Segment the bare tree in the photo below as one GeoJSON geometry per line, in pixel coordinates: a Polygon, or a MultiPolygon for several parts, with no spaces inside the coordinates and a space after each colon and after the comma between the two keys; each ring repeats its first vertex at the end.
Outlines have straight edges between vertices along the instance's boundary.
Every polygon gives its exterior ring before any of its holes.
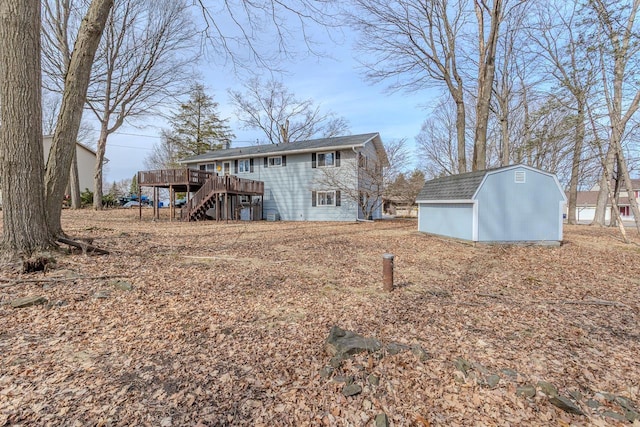
{"type": "Polygon", "coordinates": [[[460,69],[460,56],[464,56],[461,44],[470,20],[469,0],[439,0],[429,1],[407,0],[355,0],[355,9],[350,18],[353,24],[363,36],[356,47],[370,59],[365,59],[366,76],[376,82],[392,80],[391,90],[401,89],[411,91],[432,87],[444,87],[456,106],[455,124],[457,147],[456,170],[462,172],[467,171],[466,148],[466,115],[464,73],[460,69]]]}
{"type": "MultiPolygon", "coordinates": [[[[628,123],[640,107],[640,91],[630,70],[635,69],[640,65],[640,45],[638,35],[638,28],[635,21],[640,5],[640,0],[635,0],[628,5],[610,4],[601,0],[588,0],[587,8],[593,13],[595,29],[602,38],[596,50],[599,54],[600,73],[610,130],[609,137],[609,147],[604,166],[603,181],[608,180],[612,175],[612,157],[618,161],[618,172],[626,186],[629,197],[630,205],[638,231],[640,232],[640,211],[636,200],[633,196],[633,189],[622,145],[628,123]]],[[[600,188],[601,193],[606,191],[608,183],[600,188]]]]}
{"type": "Polygon", "coordinates": [[[446,175],[452,175],[466,172],[466,170],[459,170],[459,165],[457,151],[459,148],[456,142],[456,109],[454,103],[447,99],[442,99],[440,102],[436,103],[432,111],[426,120],[422,124],[420,132],[415,138],[417,143],[420,162],[421,167],[430,178],[446,175]]]}
{"type": "Polygon", "coordinates": [[[14,258],[20,255],[30,256],[36,252],[51,249],[55,240],[47,225],[42,171],[44,167],[42,143],[40,57],[36,54],[40,49],[40,1],[1,1],[0,6],[0,78],[0,123],[0,170],[3,189],[3,218],[2,251],[5,258],[14,258]]]}
{"type": "MultiPolygon", "coordinates": [[[[30,233],[35,239],[31,245],[24,244],[24,239],[14,230],[38,227],[30,215],[20,215],[20,208],[13,202],[5,206],[5,218],[17,219],[16,227],[6,227],[3,236],[5,247],[23,249],[26,253],[36,246],[49,246],[52,236],[62,235],[61,216],[62,202],[69,175],[72,159],[95,54],[114,0],[91,0],[89,7],[78,28],[78,33],[66,68],[62,101],[44,178],[46,215],[40,215],[40,221],[46,221],[50,233],[30,233]]],[[[11,37],[2,37],[0,44],[7,56],[2,68],[2,88],[9,82],[18,88],[22,87],[18,82],[36,89],[32,94],[38,106],[27,104],[25,109],[20,105],[22,101],[9,90],[1,95],[3,111],[10,111],[18,125],[15,129],[21,131],[27,122],[37,120],[37,132],[41,131],[41,113],[40,74],[30,68],[24,72],[22,67],[9,65],[16,56],[12,53],[7,53],[11,48],[20,53],[21,60],[30,67],[35,64],[39,69],[40,45],[26,42],[22,44],[17,41],[16,37],[39,39],[41,13],[33,1],[13,4],[2,2],[3,33],[11,32],[11,37]]],[[[243,1],[237,6],[250,17],[253,11],[268,18],[267,24],[274,25],[280,40],[288,39],[284,26],[278,26],[283,22],[278,13],[283,12],[298,18],[299,23],[313,22],[320,23],[325,15],[313,16],[316,9],[321,14],[325,2],[299,0],[293,3],[268,2],[257,4],[243,1]]],[[[11,145],[4,146],[5,154],[0,161],[24,154],[24,160],[39,158],[42,153],[41,134],[37,138],[39,148],[35,147],[29,131],[16,140],[25,143],[18,147],[11,145]]],[[[25,167],[35,178],[15,183],[20,187],[13,189],[14,194],[28,194],[42,199],[38,185],[42,168],[30,167],[25,167]]],[[[230,15],[244,36],[243,40],[250,42],[264,36],[263,32],[253,31],[259,22],[253,21],[247,26],[230,15]]],[[[219,28],[211,18],[216,15],[199,0],[193,4],[201,5],[207,24],[206,34],[212,27],[219,28]]],[[[238,46],[228,43],[233,39],[223,37],[219,42],[225,52],[229,53],[238,46]]],[[[3,177],[9,168],[2,168],[3,177]]],[[[232,3],[224,2],[227,10],[232,3]]],[[[11,181],[4,180],[5,186],[11,181]]],[[[13,123],[10,118],[5,123],[13,123]]]]}
{"type": "MultiPolygon", "coordinates": [[[[69,174],[75,150],[75,145],[81,120],[94,57],[108,16],[114,0],[93,0],[80,26],[66,73],[62,101],[45,174],[45,185],[47,209],[47,218],[51,234],[58,236],[63,234],[61,223],[62,202],[69,179],[69,174]]],[[[32,54],[39,55],[39,50],[32,54]]]]}
{"type": "Polygon", "coordinates": [[[529,43],[546,63],[547,75],[553,78],[564,91],[560,92],[570,96],[570,108],[575,111],[573,145],[571,164],[571,175],[569,183],[568,212],[568,221],[571,225],[576,223],[576,206],[586,128],[586,106],[590,95],[591,89],[595,84],[596,69],[585,59],[586,49],[584,28],[577,24],[579,18],[577,1],[572,2],[549,0],[539,4],[532,16],[529,43]]]}
{"type": "Polygon", "coordinates": [[[363,219],[372,218],[374,212],[382,207],[388,186],[393,182],[401,171],[406,167],[409,156],[405,139],[391,141],[385,144],[386,159],[380,157],[376,160],[367,157],[359,151],[351,162],[344,162],[342,167],[320,168],[320,174],[315,181],[316,185],[323,187],[335,189],[341,192],[341,197],[352,202],[358,206],[363,219]]]}
{"type": "Polygon", "coordinates": [[[263,83],[258,77],[251,79],[245,84],[245,92],[235,91],[228,92],[235,107],[238,119],[246,129],[255,129],[264,133],[267,142],[272,144],[293,142],[310,139],[314,137],[331,137],[344,135],[349,133],[347,120],[332,113],[323,113],[320,108],[310,99],[300,100],[280,82],[273,79],[263,83]]]}
{"type": "MultiPolygon", "coordinates": [[[[96,150],[96,160],[94,182],[94,209],[102,209],[103,164],[108,137],[127,121],[158,112],[156,108],[166,99],[179,93],[181,84],[189,79],[189,68],[194,59],[194,54],[190,54],[196,32],[189,15],[188,6],[185,1],[150,1],[116,0],[106,25],[103,38],[94,63],[92,77],[87,96],[87,104],[101,125],[96,150]]],[[[55,14],[48,14],[45,21],[51,33],[59,32],[49,46],[49,51],[58,50],[47,54],[51,59],[52,70],[48,74],[53,76],[56,69],[65,70],[65,55],[74,33],[61,33],[65,29],[69,30],[69,25],[65,25],[72,10],[78,7],[78,0],[54,0],[58,3],[55,14]]]]}

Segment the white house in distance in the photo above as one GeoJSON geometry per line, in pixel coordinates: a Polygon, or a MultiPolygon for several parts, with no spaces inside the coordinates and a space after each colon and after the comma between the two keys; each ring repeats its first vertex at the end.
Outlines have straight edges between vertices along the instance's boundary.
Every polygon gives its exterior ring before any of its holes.
{"type": "Polygon", "coordinates": [[[500,168],[467,173],[439,178],[427,182],[417,198],[418,210],[418,227],[419,231],[477,242],[535,242],[543,244],[556,244],[563,240],[563,214],[566,198],[555,175],[524,165],[514,165],[500,168]]]}
{"type": "MultiPolygon", "coordinates": [[[[78,171],[80,187],[80,191],[87,189],[93,192],[94,190],[94,184],[93,175],[96,159],[96,154],[94,151],[80,143],[76,143],[76,152],[78,167],[78,171]]],[[[47,160],[52,143],[52,135],[44,135],[43,140],[44,160],[47,160]]],[[[2,202],[2,195],[0,190],[0,206],[2,202]]]]}
{"type": "MultiPolygon", "coordinates": [[[[262,210],[266,219],[278,219],[292,221],[352,221],[365,218],[358,197],[366,197],[372,184],[366,180],[377,173],[382,175],[382,168],[388,166],[388,161],[382,141],[378,133],[326,138],[280,144],[269,144],[217,150],[184,159],[182,163],[193,169],[209,172],[217,176],[230,176],[264,183],[262,210]]],[[[370,203],[377,203],[371,217],[376,220],[382,216],[382,199],[370,203]]],[[[231,212],[244,201],[239,197],[231,200],[231,212]]]]}
{"type": "MultiPolygon", "coordinates": [[[[577,193],[576,212],[576,220],[583,222],[591,222],[594,218],[599,190],[599,186],[595,185],[590,191],[580,191],[577,193]]],[[[620,189],[618,201],[618,207],[621,219],[624,221],[633,221],[633,216],[630,205],[629,195],[626,189],[626,185],[622,181],[620,189]]],[[[640,179],[632,179],[633,196],[640,205],[640,179]]],[[[608,199],[605,212],[605,220],[608,221],[611,219],[611,213],[612,205],[608,199]]]]}
{"type": "MultiPolygon", "coordinates": [[[[94,174],[96,158],[96,154],[93,150],[78,142],[76,144],[76,155],[78,167],[78,173],[80,192],[85,191],[87,189],[92,192],[94,191],[94,174]]],[[[53,138],[50,134],[43,137],[44,158],[46,163],[51,147],[53,138]]]]}

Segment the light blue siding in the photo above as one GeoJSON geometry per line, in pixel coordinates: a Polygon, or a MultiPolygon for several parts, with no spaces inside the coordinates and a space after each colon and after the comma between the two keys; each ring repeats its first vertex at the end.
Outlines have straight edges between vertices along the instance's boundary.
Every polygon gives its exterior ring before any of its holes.
{"type": "Polygon", "coordinates": [[[473,203],[421,203],[419,206],[419,222],[418,227],[419,231],[468,240],[472,240],[473,236],[473,203]]]}
{"type": "Polygon", "coordinates": [[[560,203],[564,198],[553,177],[527,168],[515,168],[488,174],[476,194],[476,198],[478,206],[478,241],[484,242],[535,241],[561,241],[562,211],[560,203]],[[525,183],[515,183],[515,175],[517,171],[525,173],[525,183]]]}
{"type": "Polygon", "coordinates": [[[355,187],[356,172],[355,153],[351,150],[341,150],[340,167],[329,167],[325,169],[321,167],[312,168],[312,152],[286,155],[286,166],[272,167],[264,167],[264,157],[254,157],[254,173],[235,173],[234,160],[230,160],[231,166],[231,174],[240,177],[264,182],[265,193],[263,201],[263,208],[264,218],[273,213],[278,214],[281,220],[294,221],[355,221],[358,214],[358,207],[356,201],[350,198],[346,191],[341,191],[341,206],[312,206],[312,191],[328,191],[339,190],[339,188],[332,188],[326,174],[330,174],[337,177],[343,186],[351,181],[355,187]]]}

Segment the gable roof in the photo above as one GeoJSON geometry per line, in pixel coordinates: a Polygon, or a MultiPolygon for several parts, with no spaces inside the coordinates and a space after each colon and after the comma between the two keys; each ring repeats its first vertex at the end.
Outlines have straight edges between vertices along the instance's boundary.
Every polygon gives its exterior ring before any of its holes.
{"type": "Polygon", "coordinates": [[[294,142],[277,144],[269,144],[234,148],[211,151],[204,154],[188,157],[178,162],[184,164],[205,162],[208,161],[237,159],[249,157],[258,157],[294,154],[324,150],[336,150],[348,148],[357,148],[362,147],[367,143],[371,141],[374,145],[379,158],[381,158],[384,165],[388,165],[388,160],[379,133],[369,133],[364,134],[325,138],[294,142]]]}
{"type": "MultiPolygon", "coordinates": [[[[526,165],[518,164],[495,168],[442,177],[427,181],[417,197],[417,202],[424,201],[435,201],[439,200],[450,201],[471,201],[487,175],[511,169],[520,168],[524,168],[553,177],[560,190],[560,186],[555,175],[549,173],[526,165]]],[[[560,191],[563,197],[565,192],[560,191]]]]}

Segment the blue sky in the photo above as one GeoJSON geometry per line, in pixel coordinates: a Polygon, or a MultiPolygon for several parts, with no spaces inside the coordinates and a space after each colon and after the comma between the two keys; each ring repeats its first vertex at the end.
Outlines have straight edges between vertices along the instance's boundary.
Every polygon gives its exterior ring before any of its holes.
{"type": "MultiPolygon", "coordinates": [[[[409,149],[414,149],[414,137],[419,133],[420,127],[428,113],[427,106],[438,96],[432,92],[387,93],[383,84],[372,85],[365,81],[359,69],[352,47],[355,35],[345,34],[343,42],[337,43],[327,37],[319,41],[321,49],[330,53],[331,57],[310,56],[283,64],[288,73],[280,78],[285,86],[300,99],[311,99],[320,106],[322,111],[330,111],[349,120],[351,132],[355,134],[362,133],[379,132],[383,141],[406,138],[409,149]]],[[[168,126],[165,121],[149,119],[141,129],[126,125],[109,138],[106,156],[110,160],[105,170],[106,181],[111,182],[130,178],[139,170],[145,170],[144,161],[154,143],[159,141],[160,129],[168,126]]],[[[219,110],[222,117],[230,119],[230,125],[237,137],[232,146],[248,145],[261,135],[257,131],[243,130],[235,119],[233,108],[228,99],[227,89],[242,90],[242,77],[234,74],[232,67],[219,65],[203,60],[199,65],[198,71],[209,92],[220,105],[219,110]]],[[[417,160],[413,166],[419,166],[417,160]]]]}

